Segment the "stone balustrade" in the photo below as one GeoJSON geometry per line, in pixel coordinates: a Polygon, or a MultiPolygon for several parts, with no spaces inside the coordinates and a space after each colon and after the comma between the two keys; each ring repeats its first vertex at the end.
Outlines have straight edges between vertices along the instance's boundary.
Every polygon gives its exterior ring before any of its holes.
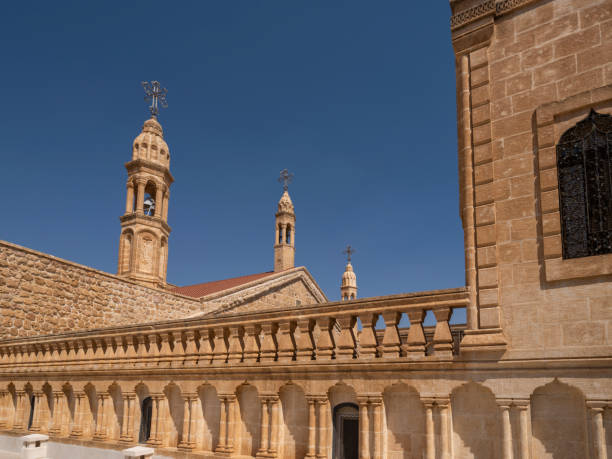
{"type": "Polygon", "coordinates": [[[0,341],[0,373],[47,372],[97,371],[141,368],[194,369],[205,367],[307,364],[333,360],[344,363],[437,359],[451,359],[458,351],[449,323],[454,309],[467,307],[468,293],[463,289],[453,289],[320,305],[289,308],[281,311],[228,315],[220,317],[202,317],[179,321],[170,321],[130,327],[120,327],[42,337],[0,341]],[[435,318],[433,336],[425,331],[423,323],[429,310],[435,318]],[[401,317],[407,317],[410,328],[400,328],[401,317]]]}

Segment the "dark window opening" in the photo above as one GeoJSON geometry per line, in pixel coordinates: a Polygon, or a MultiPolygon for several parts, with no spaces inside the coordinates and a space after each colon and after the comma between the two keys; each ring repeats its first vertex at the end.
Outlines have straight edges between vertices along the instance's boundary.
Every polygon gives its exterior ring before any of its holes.
{"type": "Polygon", "coordinates": [[[147,397],[142,401],[141,410],[141,417],[139,437],[139,443],[144,443],[149,440],[150,436],[151,429],[152,413],[152,401],[151,397],[147,397]]]}
{"type": "Polygon", "coordinates": [[[333,420],[333,459],[358,459],[359,429],[359,413],[358,408],[355,404],[349,403],[345,403],[335,406],[333,420]]]}
{"type": "Polygon", "coordinates": [[[30,399],[30,411],[29,416],[27,429],[30,430],[32,426],[34,414],[35,406],[35,396],[31,394],[30,399]]]}
{"type": "Polygon", "coordinates": [[[291,244],[291,226],[289,225],[287,225],[286,234],[286,242],[287,244],[291,244]]]}
{"type": "Polygon", "coordinates": [[[612,253],[612,116],[597,113],[592,109],[588,116],[562,135],[556,148],[559,189],[559,201],[561,220],[563,259],[567,259],[612,253]]]}

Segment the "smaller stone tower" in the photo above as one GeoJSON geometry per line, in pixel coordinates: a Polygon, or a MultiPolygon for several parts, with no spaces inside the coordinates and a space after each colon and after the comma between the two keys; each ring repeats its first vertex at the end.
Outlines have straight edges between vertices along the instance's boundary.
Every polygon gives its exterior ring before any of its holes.
{"type": "Polygon", "coordinates": [[[347,256],[347,262],[346,266],[345,271],[342,276],[341,291],[341,297],[342,301],[352,300],[356,299],[357,293],[357,285],[356,276],[353,270],[351,262],[351,257],[354,252],[354,250],[349,244],[344,252],[347,256]]]}
{"type": "Polygon", "coordinates": [[[144,88],[147,95],[154,100],[150,108],[151,118],[145,121],[141,133],[134,139],[132,151],[132,160],[125,164],[128,173],[126,207],[124,215],[120,216],[121,228],[118,267],[118,274],[150,287],[165,287],[166,281],[168,245],[168,237],[171,230],[167,222],[168,216],[169,188],[173,181],[169,168],[170,156],[168,146],[163,137],[162,127],[157,119],[157,103],[164,105],[165,90],[159,86],[159,82],[153,82],[144,88]]]}
{"type": "Polygon", "coordinates": [[[295,245],[295,216],[294,207],[288,192],[288,185],[293,177],[286,169],[281,172],[279,181],[283,183],[283,187],[284,191],[278,204],[278,210],[276,216],[274,254],[274,272],[286,270],[294,267],[295,245]]]}

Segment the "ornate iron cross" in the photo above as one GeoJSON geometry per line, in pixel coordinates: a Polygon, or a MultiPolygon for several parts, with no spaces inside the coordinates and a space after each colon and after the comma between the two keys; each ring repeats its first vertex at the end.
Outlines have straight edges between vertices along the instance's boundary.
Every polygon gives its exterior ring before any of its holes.
{"type": "Polygon", "coordinates": [[[351,245],[347,245],[346,249],[341,253],[345,254],[347,257],[347,262],[350,263],[351,261],[352,254],[356,253],[355,252],[355,250],[351,245]]]}
{"type": "Polygon", "coordinates": [[[167,89],[162,87],[158,81],[154,81],[148,82],[144,81],[141,83],[145,92],[145,101],[152,103],[149,109],[153,117],[157,117],[159,110],[158,105],[163,108],[167,108],[167,104],[166,99],[167,89]]]}
{"type": "Polygon", "coordinates": [[[280,173],[280,175],[278,179],[279,183],[283,183],[283,187],[284,191],[288,191],[288,186],[292,181],[294,176],[291,172],[290,174],[287,169],[283,169],[280,173]]]}

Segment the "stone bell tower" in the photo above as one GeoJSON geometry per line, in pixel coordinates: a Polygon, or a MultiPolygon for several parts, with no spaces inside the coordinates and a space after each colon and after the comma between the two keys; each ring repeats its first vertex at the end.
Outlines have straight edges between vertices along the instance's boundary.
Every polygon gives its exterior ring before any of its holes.
{"type": "Polygon", "coordinates": [[[145,121],[141,133],[135,138],[133,145],[132,160],[125,164],[128,173],[126,206],[124,215],[120,217],[121,225],[121,232],[119,249],[118,274],[149,287],[165,287],[167,267],[167,252],[168,237],[171,230],[167,223],[169,195],[169,188],[173,181],[169,168],[170,155],[167,143],[163,140],[163,129],[157,119],[158,111],[158,103],[165,107],[165,89],[160,87],[158,82],[154,81],[150,83],[143,83],[147,97],[152,103],[150,108],[151,118],[145,121]]]}
{"type": "Polygon", "coordinates": [[[352,300],[356,299],[357,295],[357,284],[356,275],[353,269],[351,262],[352,255],[355,251],[349,244],[343,253],[347,255],[347,262],[346,266],[345,271],[342,276],[341,289],[341,300],[344,301],[352,300]]]}
{"type": "Polygon", "coordinates": [[[295,243],[295,216],[294,207],[288,192],[288,186],[293,176],[286,169],[281,172],[279,182],[283,182],[283,187],[284,191],[278,204],[278,210],[276,214],[275,238],[274,251],[274,272],[286,270],[294,267],[295,243]]]}

